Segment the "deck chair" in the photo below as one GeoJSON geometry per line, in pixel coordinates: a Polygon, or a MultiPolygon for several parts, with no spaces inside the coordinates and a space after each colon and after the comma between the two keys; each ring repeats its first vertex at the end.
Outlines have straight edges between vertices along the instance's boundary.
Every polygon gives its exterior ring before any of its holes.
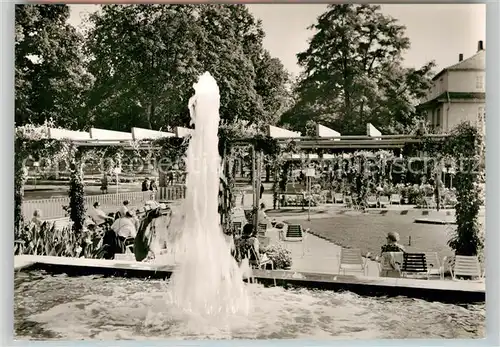
{"type": "Polygon", "coordinates": [[[362,254],[360,249],[353,249],[341,248],[339,259],[339,274],[345,275],[346,271],[353,271],[362,272],[366,277],[367,271],[367,260],[362,258],[362,254]]]}
{"type": "Polygon", "coordinates": [[[267,228],[267,224],[265,223],[260,223],[258,224],[257,235],[260,237],[264,237],[266,236],[267,228]]]}
{"type": "Polygon", "coordinates": [[[302,226],[299,224],[289,224],[287,229],[283,238],[284,241],[301,242],[302,242],[303,238],[303,233],[302,226]]]}
{"type": "Polygon", "coordinates": [[[390,204],[396,204],[400,205],[401,203],[401,196],[398,194],[392,194],[390,198],[390,204]]]}
{"type": "Polygon", "coordinates": [[[439,257],[437,252],[424,252],[426,259],[427,269],[428,267],[427,277],[430,278],[430,276],[438,276],[441,278],[439,279],[444,279],[444,273],[445,269],[444,267],[446,259],[446,256],[443,260],[443,262],[440,262],[439,257]]]}
{"type": "Polygon", "coordinates": [[[242,222],[233,222],[233,231],[235,235],[241,235],[242,227],[242,222]]]}
{"type": "Polygon", "coordinates": [[[382,195],[379,197],[379,201],[380,207],[385,207],[389,205],[390,204],[390,200],[389,197],[385,195],[382,195]]]}
{"type": "Polygon", "coordinates": [[[334,195],[333,202],[336,203],[344,203],[345,201],[343,194],[339,193],[335,193],[334,195]]]}
{"type": "Polygon", "coordinates": [[[368,195],[366,199],[366,206],[369,208],[373,207],[377,207],[377,200],[376,196],[372,195],[368,195]]]}
{"type": "Polygon", "coordinates": [[[427,278],[428,270],[425,253],[403,253],[403,262],[401,270],[402,277],[406,277],[409,275],[413,275],[418,276],[425,275],[427,278]]]}
{"type": "Polygon", "coordinates": [[[477,278],[481,280],[484,276],[484,274],[481,269],[481,265],[477,256],[466,256],[456,255],[454,258],[454,263],[450,268],[453,280],[457,280],[457,276],[464,276],[472,278],[477,278]]]}

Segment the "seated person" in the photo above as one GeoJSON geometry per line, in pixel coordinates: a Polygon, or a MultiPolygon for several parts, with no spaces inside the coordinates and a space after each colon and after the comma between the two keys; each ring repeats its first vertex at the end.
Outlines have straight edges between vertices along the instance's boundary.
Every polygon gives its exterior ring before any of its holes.
{"type": "Polygon", "coordinates": [[[235,240],[235,251],[236,259],[240,264],[244,259],[248,259],[250,266],[254,267],[258,267],[260,263],[259,245],[259,241],[254,235],[254,229],[252,224],[246,224],[243,228],[241,237],[240,237],[235,240]]]}
{"type": "Polygon", "coordinates": [[[405,250],[403,246],[398,243],[399,241],[399,234],[396,232],[389,232],[387,235],[386,239],[387,243],[381,247],[381,253],[390,252],[405,252],[405,250]]]}
{"type": "Polygon", "coordinates": [[[395,260],[394,253],[406,252],[405,251],[404,247],[398,243],[399,239],[399,234],[395,232],[389,232],[387,236],[387,243],[381,247],[381,256],[377,260],[381,263],[381,268],[380,277],[400,277],[399,268],[401,260],[396,258],[395,260]]]}
{"type": "Polygon", "coordinates": [[[269,220],[265,212],[264,211],[266,207],[264,203],[261,203],[260,207],[257,213],[258,213],[258,223],[261,224],[267,224],[269,227],[270,223],[269,220]]]}
{"type": "Polygon", "coordinates": [[[126,212],[129,211],[129,202],[128,200],[124,200],[122,205],[118,211],[120,214],[120,216],[125,216],[126,212]]]}
{"type": "Polygon", "coordinates": [[[118,219],[111,225],[111,228],[116,234],[123,244],[127,239],[131,239],[135,238],[136,234],[137,234],[136,223],[132,214],[128,210],[125,214],[125,216],[118,219]]]}
{"type": "Polygon", "coordinates": [[[99,202],[95,202],[92,207],[88,213],[89,215],[98,227],[99,227],[112,222],[114,218],[107,215],[106,214],[101,208],[100,210],[100,204],[99,202]]]}
{"type": "Polygon", "coordinates": [[[36,209],[33,214],[33,216],[31,220],[31,222],[39,227],[43,224],[42,217],[42,213],[40,209],[36,209]]]}

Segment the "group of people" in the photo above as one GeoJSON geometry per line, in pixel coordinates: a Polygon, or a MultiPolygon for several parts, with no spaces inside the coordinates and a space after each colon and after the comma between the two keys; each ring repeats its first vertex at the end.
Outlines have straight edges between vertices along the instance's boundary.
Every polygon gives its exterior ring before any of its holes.
{"type": "Polygon", "coordinates": [[[158,189],[155,178],[151,178],[146,177],[143,181],[141,185],[141,188],[142,192],[153,191],[157,191],[158,189]]]}

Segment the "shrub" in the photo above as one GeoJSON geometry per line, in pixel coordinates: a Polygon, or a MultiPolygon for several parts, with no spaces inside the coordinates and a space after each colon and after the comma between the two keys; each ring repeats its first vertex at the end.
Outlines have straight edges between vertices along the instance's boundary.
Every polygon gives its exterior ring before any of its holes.
{"type": "Polygon", "coordinates": [[[34,255],[55,256],[74,257],[97,258],[102,258],[104,253],[104,249],[101,242],[102,238],[100,232],[96,231],[87,230],[77,233],[74,232],[71,227],[56,228],[54,223],[44,222],[41,226],[31,223],[26,224],[15,234],[14,251],[14,255],[34,255]]]}
{"type": "Polygon", "coordinates": [[[282,246],[283,245],[275,244],[260,248],[262,249],[259,252],[265,254],[273,261],[275,269],[287,269],[291,267],[292,263],[292,256],[290,251],[282,246]]]}

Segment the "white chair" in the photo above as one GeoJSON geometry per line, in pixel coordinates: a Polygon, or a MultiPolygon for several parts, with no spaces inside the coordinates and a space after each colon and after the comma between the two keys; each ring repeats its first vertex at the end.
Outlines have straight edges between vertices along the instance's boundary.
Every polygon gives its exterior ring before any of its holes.
{"type": "Polygon", "coordinates": [[[396,204],[400,205],[401,203],[401,196],[398,194],[392,194],[390,198],[390,204],[396,204]]]}
{"type": "Polygon", "coordinates": [[[366,203],[367,207],[376,207],[377,205],[377,200],[376,196],[372,195],[368,195],[366,199],[366,203]]]}
{"type": "Polygon", "coordinates": [[[447,257],[444,257],[442,262],[440,262],[439,257],[437,252],[424,252],[426,259],[427,266],[428,270],[427,275],[428,279],[432,276],[439,276],[440,279],[444,279],[444,273],[446,269],[445,268],[447,257]]]}
{"type": "Polygon", "coordinates": [[[339,259],[339,275],[341,272],[344,276],[347,271],[351,271],[362,272],[366,277],[367,271],[367,260],[362,258],[362,254],[360,249],[354,249],[342,248],[340,252],[339,259]]]}
{"type": "Polygon", "coordinates": [[[335,193],[334,196],[333,202],[336,203],[342,203],[346,202],[343,200],[345,200],[343,194],[339,193],[335,193]]]}
{"type": "Polygon", "coordinates": [[[467,256],[455,255],[453,264],[450,268],[453,280],[457,280],[457,276],[464,276],[473,278],[477,278],[480,280],[482,280],[484,276],[484,272],[481,269],[481,265],[477,256],[467,256]]]}
{"type": "Polygon", "coordinates": [[[379,197],[379,201],[380,207],[386,206],[390,204],[390,202],[389,197],[385,195],[382,195],[379,197]]]}
{"type": "Polygon", "coordinates": [[[257,235],[260,237],[265,237],[267,232],[267,224],[265,223],[260,223],[258,224],[257,235]]]}

